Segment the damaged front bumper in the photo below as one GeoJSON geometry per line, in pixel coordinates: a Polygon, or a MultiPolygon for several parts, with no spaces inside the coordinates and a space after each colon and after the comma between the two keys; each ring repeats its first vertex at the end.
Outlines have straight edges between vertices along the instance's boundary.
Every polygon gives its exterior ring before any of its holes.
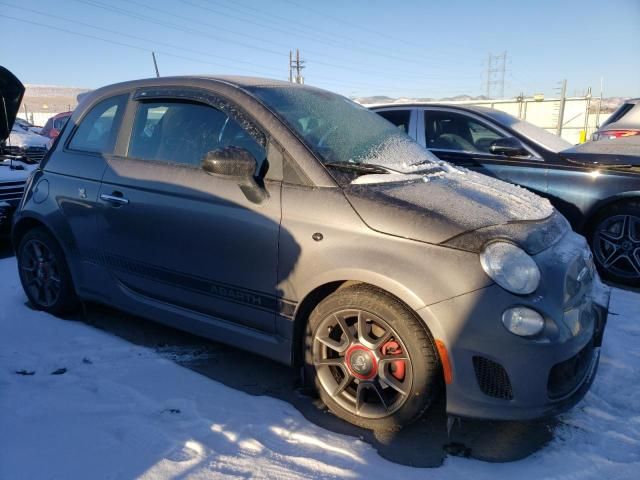
{"type": "Polygon", "coordinates": [[[526,420],[558,414],[572,407],[584,397],[596,375],[608,313],[610,291],[601,282],[592,264],[584,239],[571,232],[570,244],[565,243],[549,249],[534,257],[542,272],[541,286],[533,294],[524,296],[514,295],[494,285],[423,308],[418,312],[431,329],[434,336],[446,345],[454,379],[446,387],[448,415],[501,420],[526,420]],[[501,323],[502,312],[515,306],[522,306],[536,310],[545,318],[545,329],[537,336],[530,338],[513,335],[501,323]]]}

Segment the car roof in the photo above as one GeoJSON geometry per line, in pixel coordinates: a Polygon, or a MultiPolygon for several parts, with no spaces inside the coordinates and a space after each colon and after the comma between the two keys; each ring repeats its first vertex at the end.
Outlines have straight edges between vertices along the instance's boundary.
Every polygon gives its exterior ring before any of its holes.
{"type": "Polygon", "coordinates": [[[129,88],[140,88],[158,86],[165,86],[173,84],[190,83],[201,81],[203,83],[209,82],[229,85],[239,88],[266,86],[264,87],[282,86],[302,88],[313,88],[303,85],[297,84],[282,80],[277,80],[259,77],[223,75],[186,75],[179,76],[155,77],[128,81],[105,86],[91,92],[86,96],[94,96],[95,93],[104,93],[111,90],[119,90],[129,88]]]}
{"type": "Polygon", "coordinates": [[[457,104],[442,102],[412,102],[410,103],[390,103],[366,105],[365,106],[371,109],[392,108],[408,108],[431,107],[448,108],[457,109],[463,111],[469,111],[480,114],[489,115],[497,110],[491,108],[477,105],[457,104]]]}

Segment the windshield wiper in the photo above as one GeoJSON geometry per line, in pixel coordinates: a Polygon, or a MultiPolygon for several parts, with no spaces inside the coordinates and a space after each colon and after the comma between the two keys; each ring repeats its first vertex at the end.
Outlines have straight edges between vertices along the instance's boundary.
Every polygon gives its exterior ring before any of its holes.
{"type": "Polygon", "coordinates": [[[344,162],[330,162],[324,163],[325,166],[343,170],[348,170],[366,174],[388,174],[390,173],[395,174],[402,173],[395,170],[390,169],[381,165],[373,164],[348,162],[344,162]]]}

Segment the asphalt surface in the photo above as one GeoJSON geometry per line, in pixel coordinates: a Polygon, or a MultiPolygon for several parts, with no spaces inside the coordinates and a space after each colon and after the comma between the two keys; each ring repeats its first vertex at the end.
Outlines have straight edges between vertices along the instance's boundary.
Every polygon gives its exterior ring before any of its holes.
{"type": "MultiPolygon", "coordinates": [[[[422,419],[398,432],[374,432],[355,427],[335,417],[317,399],[301,394],[298,371],[259,356],[133,316],[102,305],[86,304],[83,311],[66,320],[83,322],[132,342],[152,349],[162,356],[211,379],[252,395],[266,395],[280,399],[293,405],[310,421],[333,432],[356,437],[370,444],[383,457],[395,463],[420,467],[439,467],[447,455],[465,456],[492,462],[508,462],[524,458],[539,450],[551,440],[557,420],[551,419],[527,422],[500,422],[463,419],[455,422],[448,436],[444,398],[441,394],[422,419]]],[[[4,240],[0,242],[0,259],[14,255],[4,240]]]]}

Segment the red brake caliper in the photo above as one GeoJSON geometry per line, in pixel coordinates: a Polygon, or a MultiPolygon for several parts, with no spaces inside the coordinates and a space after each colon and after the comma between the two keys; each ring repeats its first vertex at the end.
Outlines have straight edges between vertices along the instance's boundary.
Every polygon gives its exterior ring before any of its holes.
{"type": "MultiPolygon", "coordinates": [[[[401,381],[404,380],[405,374],[405,362],[401,360],[390,362],[390,372],[396,379],[401,381]]],[[[380,352],[384,355],[398,355],[402,353],[402,351],[398,343],[394,341],[387,341],[382,347],[380,352]]]]}

